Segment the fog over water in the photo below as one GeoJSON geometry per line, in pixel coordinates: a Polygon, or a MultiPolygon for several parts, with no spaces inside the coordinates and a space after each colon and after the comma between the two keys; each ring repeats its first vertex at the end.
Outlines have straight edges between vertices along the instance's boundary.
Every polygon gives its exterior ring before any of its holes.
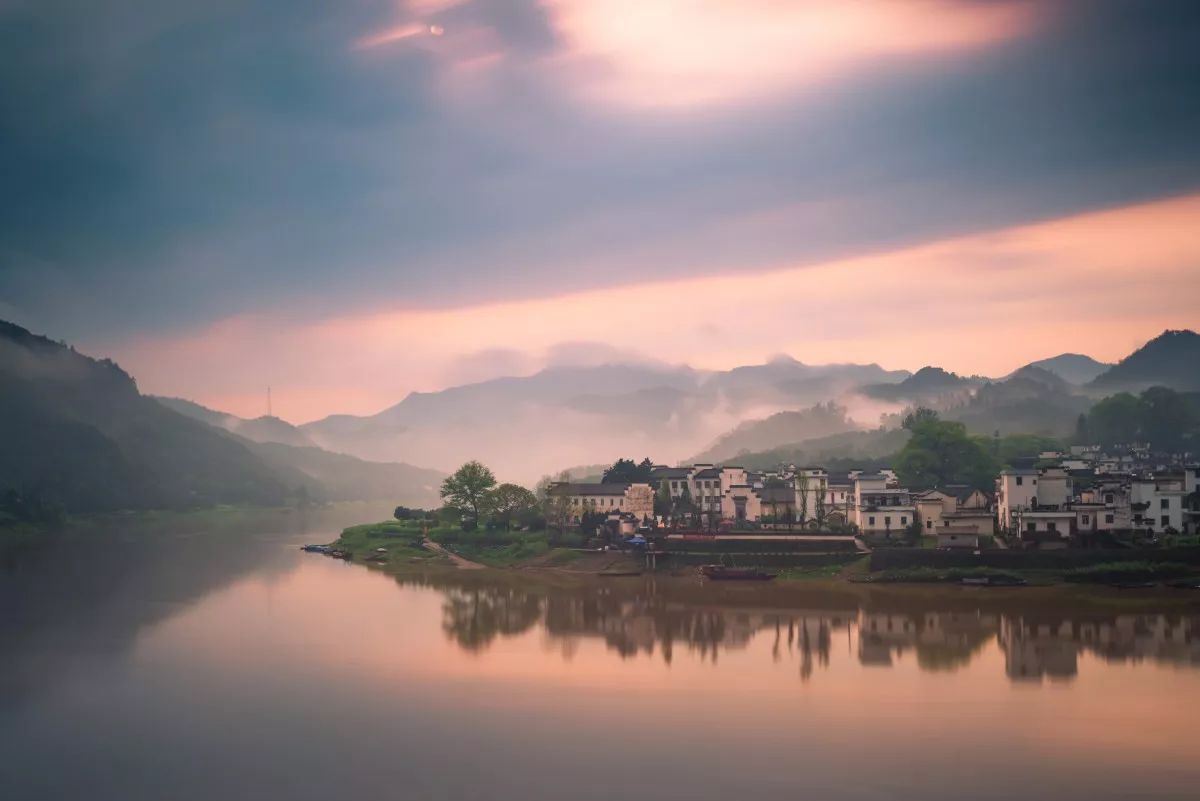
{"type": "Polygon", "coordinates": [[[8,562],[0,576],[4,646],[0,658],[0,797],[17,799],[508,798],[958,798],[963,797],[1190,798],[1200,772],[1191,756],[1198,728],[1192,711],[1200,697],[1200,607],[1164,594],[1163,608],[1034,600],[1024,591],[896,592],[792,586],[711,588],[689,580],[634,578],[587,583],[491,572],[434,573],[400,581],[366,568],[299,552],[297,543],[328,538],[344,521],[331,515],[254,516],[219,531],[111,527],[8,562]]]}

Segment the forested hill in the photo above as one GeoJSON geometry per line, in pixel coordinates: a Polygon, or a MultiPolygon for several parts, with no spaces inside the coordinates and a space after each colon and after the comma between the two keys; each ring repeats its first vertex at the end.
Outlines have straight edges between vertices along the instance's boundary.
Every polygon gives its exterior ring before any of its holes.
{"type": "Polygon", "coordinates": [[[89,358],[66,346],[0,320],[0,443],[0,491],[51,499],[71,511],[84,512],[120,509],[183,508],[223,503],[273,505],[287,502],[295,487],[241,443],[196,420],[189,419],[140,394],[133,379],[112,361],[89,358]]]}
{"type": "Polygon", "coordinates": [[[1180,391],[1200,392],[1200,335],[1190,330],[1168,330],[1144,345],[1094,380],[1090,385],[1096,390],[1106,392],[1117,390],[1138,391],[1156,385],[1164,386],[1180,391]]]}

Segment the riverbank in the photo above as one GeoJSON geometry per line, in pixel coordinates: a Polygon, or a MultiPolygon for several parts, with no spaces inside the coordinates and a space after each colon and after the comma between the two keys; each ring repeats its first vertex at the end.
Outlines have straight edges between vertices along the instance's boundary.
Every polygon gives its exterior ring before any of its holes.
{"type": "Polygon", "coordinates": [[[472,569],[519,583],[546,579],[622,581],[651,578],[657,581],[703,585],[715,591],[718,586],[763,596],[795,589],[854,594],[881,589],[912,592],[1016,594],[1029,598],[1107,596],[1123,604],[1151,594],[1172,602],[1200,605],[1200,566],[1180,563],[1128,560],[1071,567],[1067,560],[1057,569],[999,569],[985,566],[940,568],[921,567],[872,570],[872,558],[856,554],[795,554],[790,564],[773,566],[776,581],[756,583],[755,588],[736,582],[711,582],[701,579],[700,566],[682,558],[655,571],[646,571],[640,553],[549,546],[547,541],[532,541],[527,533],[470,533],[465,544],[462,531],[425,531],[410,523],[388,522],[350,527],[332,545],[347,552],[351,559],[402,578],[432,570],[459,572],[452,561],[466,562],[472,569]],[[449,543],[426,540],[427,534],[453,540],[449,543]]]}

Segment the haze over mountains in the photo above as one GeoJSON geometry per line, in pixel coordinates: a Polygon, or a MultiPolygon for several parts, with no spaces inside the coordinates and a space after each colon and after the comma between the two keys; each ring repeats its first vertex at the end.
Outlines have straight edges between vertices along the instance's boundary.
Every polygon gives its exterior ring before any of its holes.
{"type": "MultiPolygon", "coordinates": [[[[632,454],[652,454],[661,461],[717,461],[821,437],[899,426],[898,413],[918,405],[931,406],[979,433],[1036,433],[1061,436],[1071,432],[1079,414],[1103,394],[1110,373],[1131,377],[1121,388],[1141,389],[1134,376],[1185,389],[1200,362],[1197,335],[1167,332],[1114,367],[1077,354],[1065,354],[1033,363],[1001,379],[957,375],[931,365],[914,372],[885,370],[877,365],[807,365],[785,355],[761,364],[711,372],[659,365],[607,365],[599,367],[551,368],[525,378],[502,378],[430,393],[415,393],[380,414],[363,417],[333,416],[300,427],[301,432],[323,447],[376,459],[401,457],[447,471],[468,458],[480,458],[506,477],[530,482],[560,466],[601,463],[632,454]],[[1165,361],[1161,341],[1172,343],[1165,361]]],[[[858,452],[870,451],[865,441],[858,441],[858,452]]]]}
{"type": "Polygon", "coordinates": [[[752,464],[787,454],[823,459],[886,456],[901,443],[900,414],[923,404],[979,433],[1069,435],[1080,413],[1105,394],[1157,384],[1195,390],[1200,372],[1200,338],[1194,332],[1166,332],[1111,368],[1074,353],[1041,360],[998,380],[958,376],[930,365],[912,374],[871,365],[807,365],[788,356],[725,371],[702,371],[683,366],[632,364],[549,368],[531,376],[503,378],[407,396],[396,405],[372,416],[334,415],[299,427],[273,416],[247,420],[187,400],[141,396],[132,378],[111,362],[93,359],[16,326],[0,324],[0,434],[9,445],[0,459],[0,488],[52,486],[81,509],[168,507],[217,503],[286,503],[302,495],[320,499],[388,498],[398,503],[435,506],[440,478],[465,460],[480,459],[502,478],[528,484],[568,466],[610,463],[620,456],[649,455],[661,462],[742,460],[752,464]]]}
{"type": "Polygon", "coordinates": [[[441,474],[401,464],[372,464],[353,457],[290,444],[262,443],[230,432],[236,430],[265,439],[275,436],[291,440],[290,425],[278,420],[229,422],[227,416],[187,403],[188,416],[153,398],[139,394],[135,381],[112,361],[91,359],[66,346],[0,320],[0,449],[0,489],[49,497],[74,513],[129,509],[193,508],[220,504],[281,505],[313,501],[384,499],[427,505],[436,503],[441,474]]]}

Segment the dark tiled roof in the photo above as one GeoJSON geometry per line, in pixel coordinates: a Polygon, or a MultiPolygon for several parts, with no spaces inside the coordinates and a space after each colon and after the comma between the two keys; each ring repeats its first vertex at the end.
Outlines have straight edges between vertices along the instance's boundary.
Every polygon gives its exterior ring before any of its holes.
{"type": "Polygon", "coordinates": [[[565,495],[598,496],[623,496],[630,485],[629,483],[566,483],[556,485],[549,490],[554,494],[565,495]]]}
{"type": "Polygon", "coordinates": [[[697,472],[693,478],[703,479],[720,478],[720,470],[716,468],[707,468],[697,472]]]}
{"type": "Polygon", "coordinates": [[[687,478],[691,472],[691,468],[685,467],[658,467],[653,469],[652,474],[652,479],[656,480],[671,479],[680,479],[687,478]]]}
{"type": "Polygon", "coordinates": [[[794,503],[795,499],[795,493],[793,489],[789,487],[765,487],[760,490],[760,497],[762,502],[767,503],[794,503]]]}

